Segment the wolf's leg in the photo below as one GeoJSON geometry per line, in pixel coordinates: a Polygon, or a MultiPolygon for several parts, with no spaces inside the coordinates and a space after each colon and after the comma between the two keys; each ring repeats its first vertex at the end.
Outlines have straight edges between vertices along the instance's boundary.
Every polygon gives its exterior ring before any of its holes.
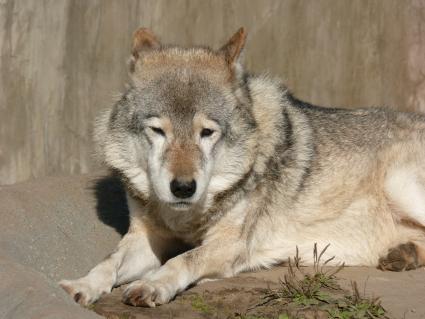
{"type": "Polygon", "coordinates": [[[123,300],[125,303],[136,306],[146,306],[155,307],[155,305],[167,303],[179,292],[183,290],[191,284],[196,282],[201,279],[206,277],[215,279],[229,277],[247,268],[246,253],[236,239],[226,237],[219,240],[203,245],[171,259],[158,270],[149,275],[146,279],[136,281],[129,286],[124,293],[123,300]]]}
{"type": "MultiPolygon", "coordinates": [[[[391,205],[393,215],[396,221],[409,227],[409,226],[420,229],[425,229],[425,179],[420,162],[390,170],[387,175],[385,182],[385,191],[391,205]]],[[[416,237],[409,240],[410,241],[389,249],[387,255],[380,258],[378,268],[385,270],[398,271],[415,269],[421,266],[425,265],[425,244],[416,237]]]]}
{"type": "Polygon", "coordinates": [[[402,244],[396,247],[390,249],[385,257],[380,257],[378,267],[382,270],[396,271],[411,270],[425,265],[425,252],[424,248],[412,242],[407,242],[409,243],[402,244]]]}
{"type": "Polygon", "coordinates": [[[386,194],[394,208],[394,213],[399,220],[405,219],[425,227],[425,178],[416,165],[409,167],[405,167],[393,169],[388,172],[384,187],[386,194]]]}
{"type": "Polygon", "coordinates": [[[83,305],[87,305],[92,303],[99,299],[102,294],[110,292],[113,287],[141,278],[143,274],[153,269],[158,268],[161,264],[161,259],[164,254],[166,244],[166,240],[154,234],[149,229],[142,220],[136,217],[138,207],[134,200],[128,196],[128,201],[130,212],[132,218],[129,232],[123,237],[114,253],[92,269],[86,276],[76,280],[63,280],[58,284],[73,297],[75,301],[83,305]]]}
{"type": "Polygon", "coordinates": [[[110,292],[113,287],[136,279],[141,277],[143,273],[161,265],[159,259],[152,250],[145,232],[133,232],[126,234],[120,242],[116,251],[103,261],[92,269],[86,276],[76,280],[63,280],[59,283],[65,291],[66,291],[73,297],[75,301],[83,305],[87,305],[92,303],[99,299],[102,294],[110,292]]]}

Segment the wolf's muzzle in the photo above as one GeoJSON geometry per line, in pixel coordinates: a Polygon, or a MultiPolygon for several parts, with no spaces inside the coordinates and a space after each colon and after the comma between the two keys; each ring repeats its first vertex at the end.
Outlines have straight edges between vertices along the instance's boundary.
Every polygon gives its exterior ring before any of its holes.
{"type": "Polygon", "coordinates": [[[192,196],[196,191],[196,182],[195,180],[189,181],[184,181],[176,179],[173,179],[170,184],[170,188],[173,195],[179,198],[188,198],[192,196]]]}

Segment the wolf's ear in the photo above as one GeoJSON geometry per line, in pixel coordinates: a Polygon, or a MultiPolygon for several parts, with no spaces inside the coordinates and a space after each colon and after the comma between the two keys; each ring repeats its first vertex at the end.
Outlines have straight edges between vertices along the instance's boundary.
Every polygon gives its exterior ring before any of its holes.
{"type": "Polygon", "coordinates": [[[162,46],[156,37],[149,29],[145,28],[140,28],[134,33],[133,37],[131,55],[132,53],[130,64],[130,71],[133,72],[136,62],[140,57],[143,53],[152,50],[158,49],[162,46]]]}
{"type": "Polygon", "coordinates": [[[224,54],[226,60],[230,66],[231,66],[237,63],[243,49],[245,43],[246,37],[246,32],[245,30],[242,26],[219,51],[223,54],[224,54]]]}
{"type": "Polygon", "coordinates": [[[132,51],[132,56],[136,59],[138,59],[140,55],[143,51],[147,51],[160,48],[161,44],[160,43],[156,37],[149,29],[145,28],[139,28],[134,34],[133,38],[132,51]]]}

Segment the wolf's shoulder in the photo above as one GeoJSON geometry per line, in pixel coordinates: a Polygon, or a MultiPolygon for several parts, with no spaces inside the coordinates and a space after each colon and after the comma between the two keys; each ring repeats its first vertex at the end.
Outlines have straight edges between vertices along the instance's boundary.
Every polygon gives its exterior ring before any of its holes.
{"type": "Polygon", "coordinates": [[[349,108],[342,106],[337,107],[331,106],[325,106],[319,105],[302,100],[295,95],[283,84],[275,80],[271,81],[260,77],[258,81],[273,87],[273,89],[268,89],[272,92],[278,91],[280,95],[281,108],[291,108],[296,112],[302,113],[313,121],[326,122],[337,122],[348,125],[352,123],[356,125],[366,125],[377,124],[386,122],[390,125],[403,126],[410,124],[425,124],[425,114],[416,112],[408,112],[386,106],[362,106],[354,108],[349,108]]]}

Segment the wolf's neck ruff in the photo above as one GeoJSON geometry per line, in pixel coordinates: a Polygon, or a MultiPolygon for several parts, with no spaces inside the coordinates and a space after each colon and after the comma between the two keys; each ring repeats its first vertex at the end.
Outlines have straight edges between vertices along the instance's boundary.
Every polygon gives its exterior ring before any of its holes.
{"type": "MultiPolygon", "coordinates": [[[[273,189],[280,188],[279,195],[286,198],[287,207],[291,206],[297,195],[307,182],[314,150],[312,146],[312,133],[307,118],[295,110],[288,101],[292,98],[284,87],[277,81],[263,77],[246,76],[245,80],[237,90],[244,92],[243,105],[238,107],[247,108],[249,116],[245,119],[247,128],[250,133],[243,141],[251,154],[237,170],[225,171],[217,167],[210,181],[211,189],[207,189],[204,198],[187,212],[176,212],[168,207],[161,204],[160,200],[153,192],[151,188],[140,189],[140,175],[132,176],[128,174],[128,170],[117,167],[121,176],[135,197],[145,204],[152,202],[158,202],[156,206],[162,209],[148,209],[151,215],[159,214],[162,225],[176,236],[193,243],[202,241],[206,231],[241,199],[255,190],[263,189],[265,206],[275,199],[267,194],[273,189]]],[[[233,139],[229,138],[229,143],[234,143],[233,139]]],[[[248,232],[250,227],[245,227],[248,232]]]]}

